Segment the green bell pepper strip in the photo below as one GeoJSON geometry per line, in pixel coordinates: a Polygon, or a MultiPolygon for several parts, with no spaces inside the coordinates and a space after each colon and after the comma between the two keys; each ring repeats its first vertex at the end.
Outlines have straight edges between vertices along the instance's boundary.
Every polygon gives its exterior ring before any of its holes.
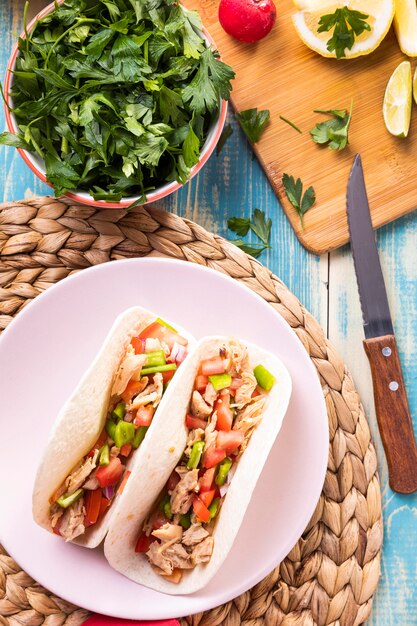
{"type": "Polygon", "coordinates": [[[133,448],[136,449],[139,447],[143,440],[149,427],[147,426],[140,426],[136,431],[133,439],[131,443],[133,448]]]}
{"type": "Polygon", "coordinates": [[[169,501],[165,503],[163,510],[165,516],[168,520],[172,520],[173,516],[170,500],[169,501]]]}
{"type": "Polygon", "coordinates": [[[210,382],[215,390],[215,391],[219,391],[230,386],[232,381],[232,378],[230,374],[224,373],[226,374],[221,374],[209,376],[208,378],[210,382]]]}
{"type": "Polygon", "coordinates": [[[173,516],[171,505],[170,497],[167,493],[160,503],[159,508],[164,514],[167,519],[172,520],[173,516]]]}
{"type": "Polygon", "coordinates": [[[215,498],[209,506],[208,509],[210,513],[210,521],[215,518],[218,513],[220,506],[220,498],[215,498]]]}
{"type": "Polygon", "coordinates": [[[253,371],[255,377],[259,386],[266,391],[270,391],[276,382],[276,378],[262,365],[257,365],[253,371]]]}
{"type": "Polygon", "coordinates": [[[125,444],[130,443],[133,441],[135,434],[135,429],[133,424],[122,420],[116,425],[114,436],[114,441],[117,448],[121,448],[125,444]]]}
{"type": "Polygon", "coordinates": [[[99,465],[101,466],[105,466],[109,464],[110,460],[110,449],[108,443],[104,444],[100,450],[99,457],[99,465]]]}
{"type": "Polygon", "coordinates": [[[146,366],[147,368],[152,367],[158,367],[164,365],[166,365],[166,361],[165,354],[163,350],[158,350],[152,352],[146,353],[147,360],[146,362],[146,366]]]}
{"type": "Polygon", "coordinates": [[[69,507],[81,498],[84,492],[84,489],[79,488],[81,489],[77,489],[74,493],[70,494],[64,494],[59,498],[58,498],[56,502],[60,507],[65,508],[65,509],[69,507]]]}
{"type": "Polygon", "coordinates": [[[124,418],[126,412],[126,408],[125,403],[122,401],[117,404],[117,405],[112,412],[112,418],[117,421],[118,421],[124,418]]]}
{"type": "Polygon", "coordinates": [[[206,444],[202,441],[194,443],[191,452],[190,457],[187,464],[187,469],[195,469],[197,468],[201,458],[205,445],[206,444]]]}
{"type": "Polygon", "coordinates": [[[215,479],[215,483],[219,486],[223,486],[225,484],[227,475],[232,465],[232,460],[228,457],[226,457],[219,465],[218,471],[215,479]]]}
{"type": "Polygon", "coordinates": [[[155,321],[161,325],[164,326],[170,330],[175,333],[178,333],[178,331],[173,327],[162,319],[158,317],[155,321]]]}
{"type": "Polygon", "coordinates": [[[110,419],[108,419],[105,426],[108,436],[114,441],[116,426],[116,424],[110,419]]]}
{"type": "Polygon", "coordinates": [[[191,514],[181,514],[180,517],[179,521],[181,526],[185,529],[187,530],[191,525],[191,514]]]}
{"type": "Polygon", "coordinates": [[[174,363],[170,364],[162,365],[161,366],[149,367],[142,368],[141,372],[141,376],[145,376],[149,374],[153,374],[159,372],[163,372],[175,370],[177,369],[177,365],[174,363]]]}

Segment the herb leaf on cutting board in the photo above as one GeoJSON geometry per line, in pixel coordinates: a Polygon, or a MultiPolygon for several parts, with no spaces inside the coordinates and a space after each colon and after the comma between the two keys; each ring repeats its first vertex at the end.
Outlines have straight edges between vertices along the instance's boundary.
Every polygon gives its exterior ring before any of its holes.
{"type": "Polygon", "coordinates": [[[237,119],[246,136],[251,143],[257,143],[270,119],[270,114],[269,110],[259,110],[256,108],[252,108],[236,114],[237,119]]]}
{"type": "Polygon", "coordinates": [[[303,194],[303,184],[300,178],[294,179],[294,177],[284,173],[282,179],[282,181],[286,195],[288,199],[299,215],[302,227],[304,229],[304,215],[314,204],[316,199],[314,189],[311,185],[303,194]]]}
{"type": "Polygon", "coordinates": [[[365,31],[370,31],[371,27],[367,20],[370,16],[359,11],[350,9],[346,5],[345,7],[336,9],[334,13],[321,16],[319,20],[319,26],[317,30],[318,33],[331,31],[333,29],[333,33],[326,46],[329,52],[335,52],[337,60],[346,56],[345,49],[351,50],[355,41],[355,38],[365,31]]]}
{"type": "Polygon", "coordinates": [[[250,229],[261,240],[261,244],[246,243],[242,239],[238,239],[231,241],[237,246],[245,252],[257,258],[265,249],[270,248],[269,242],[272,224],[272,220],[270,218],[266,219],[264,212],[259,209],[255,209],[253,213],[253,219],[236,217],[229,218],[227,222],[228,228],[241,237],[247,235],[250,229]]]}
{"type": "Polygon", "coordinates": [[[171,0],[145,0],[86,2],[78,0],[66,0],[39,21],[25,39],[19,39],[19,51],[11,88],[14,112],[19,128],[18,135],[0,134],[0,143],[29,149],[45,159],[47,180],[54,185],[57,195],[76,188],[90,193],[95,199],[117,201],[127,196],[140,196],[168,181],[186,182],[192,166],[197,163],[211,123],[218,111],[220,98],[229,99],[233,69],[222,62],[196,30],[201,28],[200,16],[171,0]]]}
{"type": "Polygon", "coordinates": [[[311,135],[314,141],[319,144],[327,144],[329,149],[338,150],[343,150],[348,144],[348,133],[352,115],[352,103],[349,112],[346,110],[325,110],[317,109],[314,112],[332,116],[332,118],[317,124],[310,132],[311,135]]]}

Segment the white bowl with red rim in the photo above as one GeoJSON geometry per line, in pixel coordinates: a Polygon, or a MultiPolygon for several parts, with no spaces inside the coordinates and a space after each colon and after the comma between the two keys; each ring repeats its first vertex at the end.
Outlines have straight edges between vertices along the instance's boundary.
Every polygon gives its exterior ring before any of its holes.
{"type": "MultiPolygon", "coordinates": [[[[228,105],[227,101],[220,99],[218,112],[214,115],[207,134],[206,140],[201,150],[200,159],[196,165],[191,168],[188,181],[194,177],[203,167],[213,152],[220,138],[226,119],[228,105]]],[[[19,53],[18,43],[16,43],[8,63],[4,83],[5,109],[6,124],[9,132],[15,134],[19,133],[19,127],[15,116],[11,110],[13,103],[10,94],[13,78],[13,73],[19,53]]],[[[65,196],[79,203],[101,208],[113,208],[117,209],[126,208],[139,200],[139,196],[129,196],[118,202],[108,202],[101,200],[95,200],[87,191],[75,190],[65,194],[65,196]]],[[[43,182],[53,188],[46,178],[45,163],[37,154],[23,149],[17,148],[20,155],[35,175],[43,182]]],[[[145,204],[159,200],[180,189],[184,185],[176,181],[171,181],[146,194],[145,204]]],[[[40,12],[27,26],[27,32],[31,31],[38,20],[54,10],[56,4],[52,2],[40,12]]],[[[211,46],[216,49],[215,42],[204,26],[199,34],[205,39],[207,46],[211,46]]],[[[27,36],[24,31],[19,38],[24,40],[27,36]]],[[[65,0],[58,0],[59,5],[65,0]]]]}

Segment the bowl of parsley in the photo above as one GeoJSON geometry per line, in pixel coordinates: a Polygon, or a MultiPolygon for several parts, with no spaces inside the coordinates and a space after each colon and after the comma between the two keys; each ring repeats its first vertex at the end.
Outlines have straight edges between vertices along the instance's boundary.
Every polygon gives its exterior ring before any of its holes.
{"type": "Polygon", "coordinates": [[[56,196],[65,195],[81,203],[106,208],[123,208],[160,199],[177,190],[199,171],[212,153],[220,137],[225,120],[234,71],[220,60],[213,41],[202,25],[198,14],[171,0],[61,0],[46,7],[24,30],[10,58],[4,84],[4,94],[8,132],[0,134],[0,143],[16,147],[34,173],[53,188],[56,196]]]}

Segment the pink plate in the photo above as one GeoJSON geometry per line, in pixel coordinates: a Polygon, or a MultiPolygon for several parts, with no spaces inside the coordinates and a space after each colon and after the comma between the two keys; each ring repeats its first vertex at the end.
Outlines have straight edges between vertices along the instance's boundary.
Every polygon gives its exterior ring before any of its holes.
{"type": "Polygon", "coordinates": [[[166,259],[149,258],[125,260],[102,264],[75,274],[39,296],[17,316],[0,338],[0,424],[3,444],[0,459],[0,492],[1,496],[0,541],[23,569],[52,592],[77,605],[103,614],[132,619],[161,619],[188,615],[208,609],[230,600],[257,583],[283,559],[301,535],[313,512],[323,485],[328,455],[328,420],[322,392],[316,371],[298,338],[279,314],[256,294],[228,276],[192,263],[166,259]],[[137,585],[110,568],[100,549],[91,550],[66,543],[35,525],[31,513],[31,498],[34,476],[52,424],[60,408],[99,349],[116,316],[125,309],[137,304],[147,307],[160,315],[183,325],[198,338],[206,334],[232,334],[256,343],[280,356],[292,376],[293,393],[282,429],[259,481],[237,539],[224,565],[206,588],[189,596],[165,595],[137,585]]]}

